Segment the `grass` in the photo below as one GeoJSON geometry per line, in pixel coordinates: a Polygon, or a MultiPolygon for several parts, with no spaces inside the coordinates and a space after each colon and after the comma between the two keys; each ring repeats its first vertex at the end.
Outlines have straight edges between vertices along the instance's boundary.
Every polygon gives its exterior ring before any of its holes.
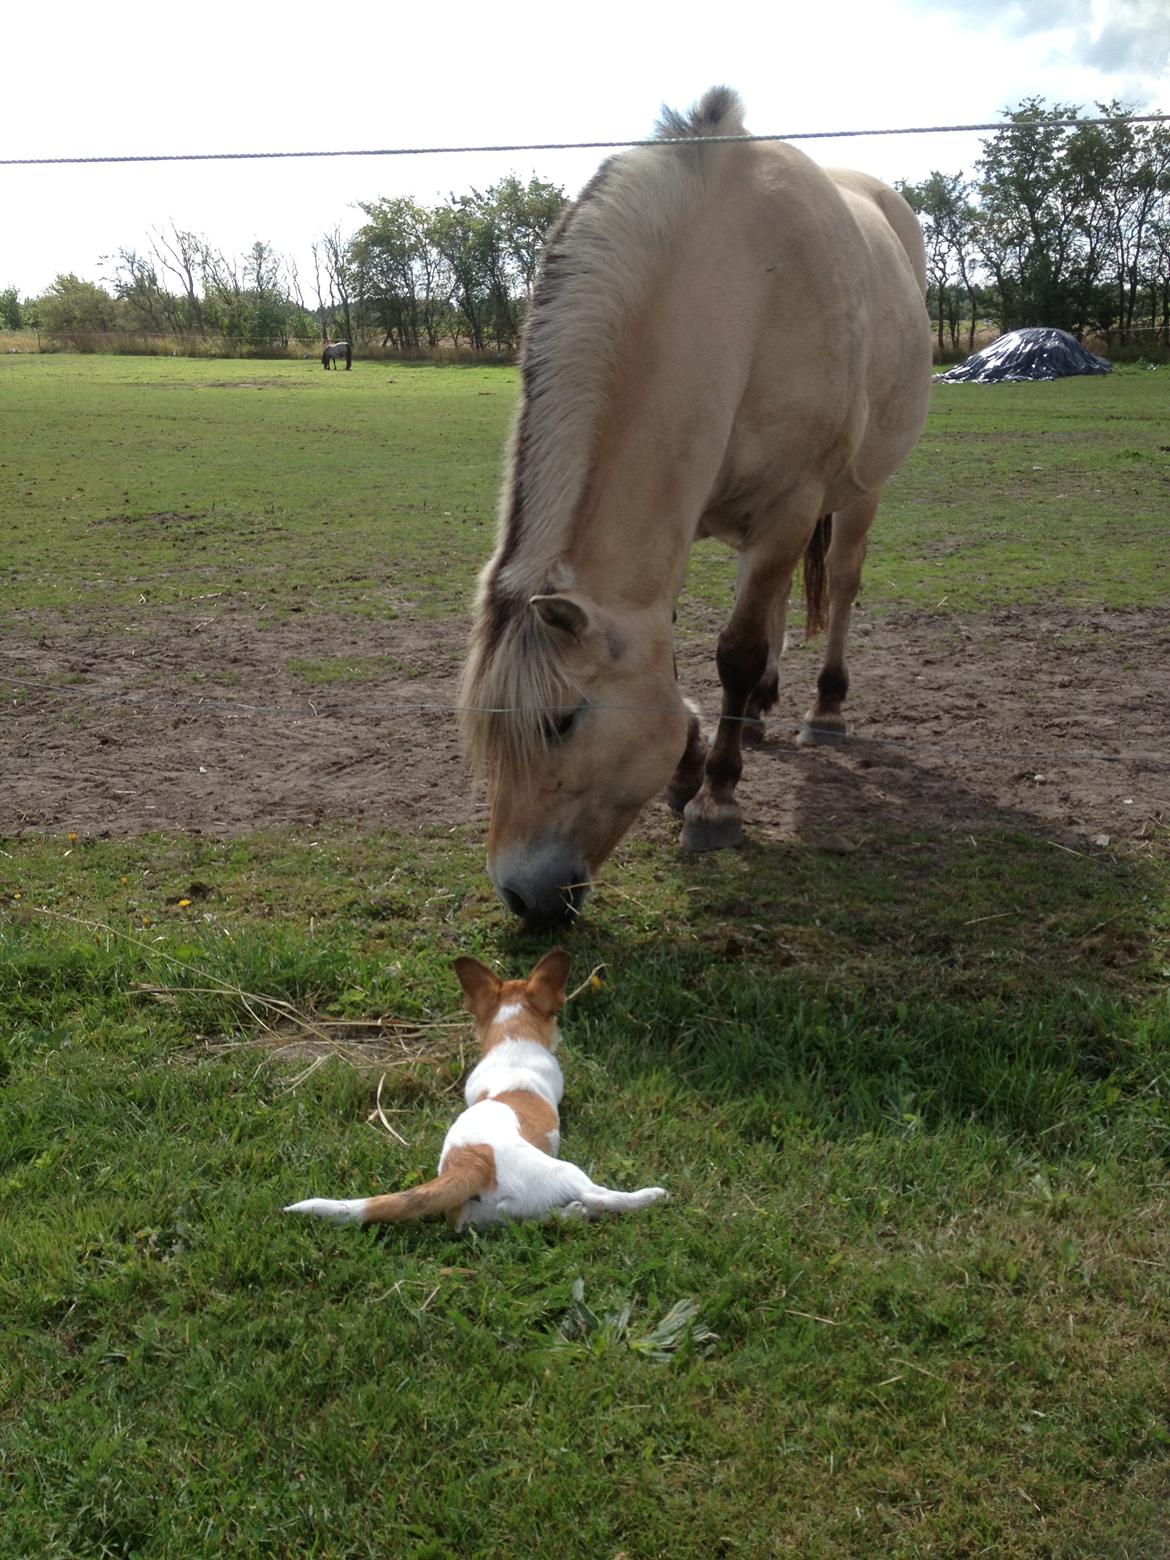
{"type": "Polygon", "coordinates": [[[1148,606],[1165,600],[1164,551],[1165,516],[1170,499],[1170,443],[1166,431],[1170,400],[1170,370],[1127,366],[1104,378],[1082,378],[1019,386],[936,386],[928,430],[911,463],[890,488],[897,511],[893,525],[877,524],[867,578],[880,590],[890,581],[907,604],[926,607],[943,595],[951,611],[966,611],[997,603],[1059,602],[1078,605],[1148,606]]]}
{"type": "Polygon", "coordinates": [[[350,374],[324,373],[318,363],[59,357],[0,359],[0,400],[7,435],[0,461],[0,504],[14,529],[3,578],[11,607],[74,613],[145,603],[153,610],[189,610],[191,602],[207,597],[257,614],[322,609],[370,615],[458,610],[465,600],[467,577],[490,546],[503,441],[516,389],[512,370],[365,365],[350,374]]]}
{"type": "MultiPolygon", "coordinates": [[[[1170,870],[1164,837],[1134,855],[1000,832],[948,837],[878,830],[847,856],[797,841],[686,862],[643,843],[620,852],[572,940],[575,976],[606,966],[565,1016],[565,1152],[614,1185],[667,1184],[673,1200],[640,1218],[585,1228],[520,1227],[456,1239],[440,1224],[367,1236],[280,1217],[290,1198],[403,1187],[428,1178],[457,1100],[467,1041],[449,960],[467,950],[518,974],[544,950],[494,908],[473,830],[395,835],[336,828],[242,839],[30,837],[0,841],[0,1552],[6,1555],[577,1556],[1155,1556],[1169,1551],[1170,870]],[[401,1142],[368,1118],[380,1101],[401,1142]]],[[[0,414],[17,432],[0,453],[9,635],[91,625],[146,595],[153,621],[183,625],[193,594],[222,588],[240,613],[452,613],[483,558],[514,378],[508,370],[366,368],[327,378],[316,365],[52,358],[0,363],[0,414]]],[[[874,610],[985,610],[1007,599],[1131,606],[1152,603],[1163,560],[1166,376],[1136,373],[1055,386],[940,389],[924,446],[889,495],[866,584],[874,610]]],[[[378,675],[379,658],[325,656],[289,667],[306,685],[378,675]]],[[[722,599],[728,566],[704,554],[691,573],[699,595],[722,599]]]]}
{"type": "MultiPolygon", "coordinates": [[[[0,358],[0,410],[8,436],[0,458],[0,502],[13,536],[2,575],[9,608],[74,614],[145,605],[153,612],[186,612],[202,598],[277,620],[295,610],[378,616],[459,612],[491,544],[504,438],[514,406],[517,376],[511,368],[358,363],[351,374],[325,374],[317,362],[254,362],[57,356],[0,358]]],[[[873,535],[865,597],[871,608],[971,611],[1011,601],[1147,606],[1164,600],[1164,518],[1170,495],[1170,372],[1132,367],[1109,376],[1033,385],[937,386],[928,432],[904,472],[891,483],[873,535]]],[[[693,596],[722,605],[733,572],[727,550],[707,543],[696,550],[689,583],[693,596]]]]}

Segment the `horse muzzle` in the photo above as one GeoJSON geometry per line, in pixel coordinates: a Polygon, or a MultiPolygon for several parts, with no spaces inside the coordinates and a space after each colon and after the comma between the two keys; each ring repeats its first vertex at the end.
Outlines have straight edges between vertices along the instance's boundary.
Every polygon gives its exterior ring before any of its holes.
{"type": "Polygon", "coordinates": [[[576,854],[558,843],[547,847],[528,847],[507,851],[494,861],[489,861],[489,875],[500,899],[510,911],[523,919],[529,931],[569,924],[579,916],[590,887],[589,869],[576,858],[576,854]]]}

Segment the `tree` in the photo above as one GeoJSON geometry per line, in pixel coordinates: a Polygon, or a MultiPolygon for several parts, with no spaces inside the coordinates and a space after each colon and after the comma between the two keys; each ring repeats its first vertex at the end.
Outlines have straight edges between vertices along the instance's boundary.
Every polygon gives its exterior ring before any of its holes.
{"type": "Polygon", "coordinates": [[[22,311],[19,292],[14,286],[0,290],[0,327],[10,331],[17,331],[21,329],[23,322],[22,311]]]}
{"type": "Polygon", "coordinates": [[[242,343],[248,339],[248,317],[249,309],[242,269],[237,257],[221,251],[208,249],[204,255],[203,296],[203,315],[207,324],[233,342],[242,343]]]}
{"type": "Polygon", "coordinates": [[[156,269],[149,259],[132,249],[120,248],[114,257],[104,257],[107,264],[112,258],[115,267],[112,281],[115,297],[125,305],[128,326],[142,330],[160,332],[175,326],[173,300],[160,285],[156,269]]]}
{"type": "Polygon", "coordinates": [[[448,197],[447,204],[435,211],[433,226],[435,244],[450,270],[453,284],[452,297],[458,311],[458,317],[453,323],[453,333],[457,345],[462,334],[466,334],[474,350],[479,351],[485,347],[488,333],[488,304],[489,280],[487,257],[490,239],[478,209],[478,199],[474,192],[470,195],[448,197]]]}
{"type": "Polygon", "coordinates": [[[287,295],[283,275],[283,263],[271,244],[256,239],[245,257],[243,271],[245,289],[249,296],[251,306],[247,330],[250,341],[255,345],[278,343],[287,347],[296,309],[287,295]]]}
{"type": "Polygon", "coordinates": [[[432,212],[410,198],[397,198],[361,205],[367,220],[351,242],[351,256],[357,275],[364,318],[372,317],[381,329],[383,347],[392,342],[402,348],[417,349],[424,338],[431,349],[437,345],[445,326],[453,288],[451,267],[435,241],[432,212]]]}
{"type": "Polygon", "coordinates": [[[1114,119],[1114,124],[1077,128],[1080,155],[1101,171],[1097,193],[1101,216],[1102,242],[1109,271],[1109,303],[1105,311],[1123,341],[1133,332],[1141,290],[1149,287],[1151,325],[1156,311],[1151,284],[1156,275],[1157,225],[1170,197],[1170,127],[1163,125],[1136,125],[1131,122],[1132,111],[1116,101],[1096,105],[1100,114],[1114,119]]]}
{"type": "Polygon", "coordinates": [[[513,174],[487,191],[487,198],[497,215],[503,245],[511,268],[513,281],[527,301],[531,299],[540,258],[549,232],[567,205],[567,197],[563,188],[533,177],[526,186],[513,174]]]}
{"type": "Polygon", "coordinates": [[[206,240],[190,231],[180,229],[172,221],[170,234],[156,231],[152,237],[152,248],[159,265],[178,282],[184,303],[179,313],[180,328],[190,329],[203,336],[206,330],[203,303],[206,273],[210,251],[206,240]]]}
{"type": "Polygon", "coordinates": [[[1096,285],[1102,264],[1099,248],[1087,241],[1086,208],[1094,197],[1100,171],[1084,157],[1084,143],[1075,143],[1057,121],[1078,118],[1076,106],[1058,103],[1047,109],[1042,98],[1032,98],[1006,113],[1009,123],[987,140],[979,163],[981,206],[978,234],[982,259],[995,280],[1000,300],[1000,323],[1003,330],[1029,325],[1049,325],[1081,333],[1087,322],[1087,301],[1096,285]]]}
{"type": "MultiPolygon", "coordinates": [[[[320,252],[327,276],[332,307],[340,307],[343,319],[344,339],[353,342],[354,338],[351,304],[355,294],[357,277],[351,258],[348,244],[341,239],[339,227],[330,232],[320,240],[320,252]]],[[[314,257],[316,263],[317,249],[314,245],[314,257]]]]}
{"type": "Polygon", "coordinates": [[[79,279],[75,274],[60,274],[38,302],[38,319],[40,327],[47,333],[72,340],[78,351],[93,347],[93,335],[113,330],[119,322],[114,298],[99,285],[79,279]]]}
{"type": "Polygon", "coordinates": [[[533,178],[526,187],[513,177],[482,192],[474,189],[460,197],[452,194],[434,216],[433,239],[451,269],[455,297],[469,341],[477,351],[491,343],[508,350],[516,344],[535,277],[539,256],[549,229],[566,202],[563,190],[533,178]]]}
{"type": "Polygon", "coordinates": [[[976,325],[976,312],[974,238],[975,210],[970,201],[972,187],[961,174],[948,175],[933,170],[927,180],[917,186],[899,181],[898,188],[919,217],[926,251],[930,300],[937,314],[937,335],[940,357],[944,349],[944,325],[949,325],[952,347],[957,346],[961,297],[966,296],[969,308],[968,351],[972,350],[976,325]]]}

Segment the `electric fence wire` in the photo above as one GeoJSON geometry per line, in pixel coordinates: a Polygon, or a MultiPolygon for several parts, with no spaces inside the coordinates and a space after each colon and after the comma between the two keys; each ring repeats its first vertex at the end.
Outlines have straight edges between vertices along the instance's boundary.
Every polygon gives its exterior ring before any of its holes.
{"type": "Polygon", "coordinates": [[[651,139],[525,142],[501,144],[220,152],[101,154],[81,156],[1,157],[0,166],[47,166],[312,159],[415,157],[423,156],[558,151],[613,150],[643,147],[694,146],[712,144],[800,141],[991,132],[1030,128],[1049,129],[1170,123],[1170,114],[1156,114],[992,122],[949,125],[880,127],[740,135],[669,137],[651,139]]]}
{"type": "MultiPolygon", "coordinates": [[[[180,713],[217,715],[227,718],[263,717],[297,723],[357,715],[377,716],[466,713],[489,716],[543,713],[563,715],[565,706],[470,706],[444,700],[351,700],[305,699],[300,705],[266,703],[246,698],[223,698],[201,695],[188,699],[157,699],[131,691],[94,689],[81,684],[56,684],[0,672],[0,699],[11,707],[11,689],[46,695],[63,702],[80,697],[86,704],[101,703],[171,715],[180,713]]],[[[953,750],[967,757],[986,760],[1043,761],[1052,764],[1090,761],[1107,763],[1138,762],[1170,764],[1170,751],[1121,748],[1111,752],[1102,749],[1002,748],[980,752],[955,742],[953,750]]],[[[911,739],[847,733],[830,737],[831,746],[938,751],[938,741],[916,742],[911,739]]],[[[648,714],[674,713],[674,707],[625,704],[590,704],[587,708],[648,714]]],[[[786,716],[734,717],[712,714],[710,724],[722,720],[757,725],[785,726],[793,724],[786,716]]]]}

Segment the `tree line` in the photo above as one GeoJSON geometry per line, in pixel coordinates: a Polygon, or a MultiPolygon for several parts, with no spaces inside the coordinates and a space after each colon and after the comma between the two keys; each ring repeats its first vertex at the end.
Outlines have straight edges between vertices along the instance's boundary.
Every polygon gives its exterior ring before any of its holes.
{"type": "Polygon", "coordinates": [[[1170,346],[1170,124],[1140,124],[1120,103],[1097,104],[1097,116],[1114,121],[1104,125],[1084,122],[1063,128],[1057,121],[1083,119],[1077,106],[1031,98],[1005,114],[1005,124],[984,141],[973,178],[936,171],[920,183],[898,185],[919,216],[927,249],[931,310],[940,351],[972,346],[979,321],[989,319],[1001,330],[1042,324],[1100,338],[1110,347],[1170,346]]]}
{"type": "Polygon", "coordinates": [[[335,228],[312,243],[308,273],[264,241],[256,240],[241,259],[214,246],[204,236],[176,225],[154,231],[142,249],[122,248],[102,261],[108,273],[99,283],[61,273],[41,297],[22,300],[14,287],[0,291],[0,329],[31,328],[79,347],[105,336],[163,336],[258,350],[343,338],[417,353],[447,343],[477,352],[511,353],[515,349],[545,236],[568,199],[562,188],[535,178],[526,183],[512,175],[487,188],[452,196],[432,207],[404,197],[360,204],[365,221],[350,237],[335,228]]]}
{"type": "MultiPolygon", "coordinates": [[[[429,206],[404,196],[361,203],[362,225],[346,237],[338,226],[313,243],[310,275],[260,240],[238,259],[178,225],[152,233],[144,249],[122,249],[105,260],[109,273],[100,283],[61,274],[40,298],[22,300],[13,287],[0,291],[0,328],[33,327],[73,345],[103,333],[174,337],[236,349],[286,349],[292,344],[342,338],[408,354],[433,352],[444,345],[508,355],[516,348],[545,237],[567,201],[564,189],[543,180],[508,177],[482,191],[474,189],[429,206]]],[[[1170,346],[1170,124],[1136,124],[1134,112],[1115,102],[1096,106],[1111,124],[1091,124],[1076,106],[1031,98],[1004,113],[1004,124],[984,140],[973,174],[933,172],[924,181],[898,185],[918,214],[927,244],[930,307],[940,355],[971,348],[979,328],[1045,324],[1141,350],[1170,346]]]]}

